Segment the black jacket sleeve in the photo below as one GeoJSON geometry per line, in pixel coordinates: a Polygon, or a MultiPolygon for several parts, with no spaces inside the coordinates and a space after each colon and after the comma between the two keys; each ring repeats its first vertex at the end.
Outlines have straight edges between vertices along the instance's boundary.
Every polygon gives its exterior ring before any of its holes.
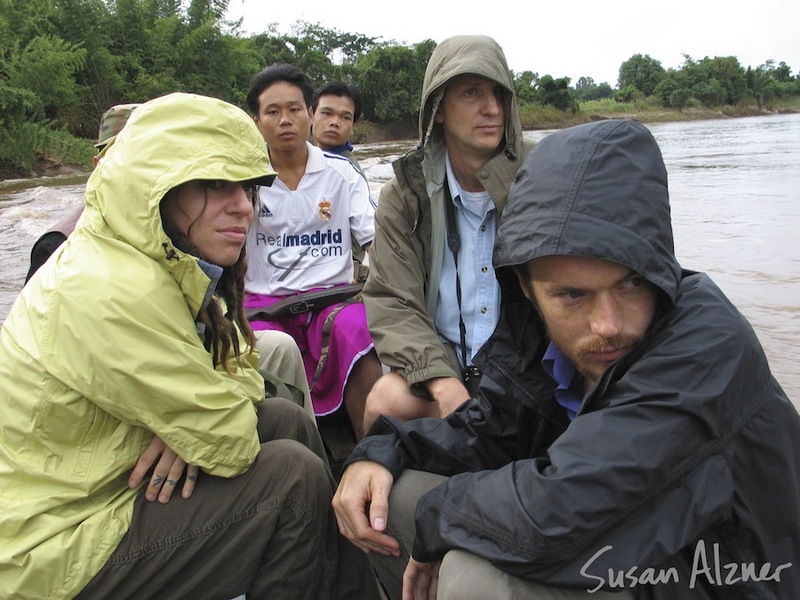
{"type": "Polygon", "coordinates": [[[396,479],[405,468],[412,468],[445,475],[452,475],[463,472],[497,468],[516,458],[516,411],[514,406],[507,402],[495,403],[483,393],[476,398],[470,399],[445,419],[428,418],[403,421],[382,415],[373,425],[368,436],[361,441],[347,460],[344,467],[357,460],[369,460],[377,462],[388,468],[396,479]]]}

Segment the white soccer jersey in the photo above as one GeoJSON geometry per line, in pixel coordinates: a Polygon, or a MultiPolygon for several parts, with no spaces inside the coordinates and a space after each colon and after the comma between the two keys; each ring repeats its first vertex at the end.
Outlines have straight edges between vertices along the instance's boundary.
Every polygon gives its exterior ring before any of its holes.
{"type": "Polygon", "coordinates": [[[351,235],[362,246],[371,243],[374,237],[374,217],[376,206],[364,177],[349,160],[339,155],[329,154],[307,143],[309,153],[305,172],[296,190],[289,190],[278,177],[270,187],[262,187],[257,202],[255,220],[248,234],[247,248],[248,264],[245,286],[247,292],[275,296],[351,282],[353,278],[351,235]]]}

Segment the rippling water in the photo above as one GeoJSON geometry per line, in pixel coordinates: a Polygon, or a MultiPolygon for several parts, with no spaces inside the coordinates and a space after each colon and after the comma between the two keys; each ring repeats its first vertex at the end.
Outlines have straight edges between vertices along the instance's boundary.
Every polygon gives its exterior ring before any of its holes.
{"type": "Polygon", "coordinates": [[[769,358],[774,374],[796,406],[800,407],[800,298],[800,245],[797,232],[800,227],[800,115],[779,116],[656,125],[650,127],[661,146],[668,169],[677,257],[685,268],[708,272],[754,327],[769,358]]]}
{"type": "MultiPolygon", "coordinates": [[[[708,272],[754,326],[769,358],[774,373],[796,406],[800,407],[800,287],[800,243],[796,240],[800,224],[800,115],[777,116],[651,125],[651,130],[661,146],[669,174],[676,253],[684,268],[708,272]]],[[[83,201],[83,179],[53,179],[0,183],[0,321],[6,315],[23,282],[28,267],[30,247],[37,237],[69,210],[83,201]]],[[[396,144],[377,144],[357,147],[356,153],[375,196],[392,174],[391,161],[411,146],[412,142],[396,144]]],[[[528,132],[526,136],[538,140],[549,132],[528,132]]]]}

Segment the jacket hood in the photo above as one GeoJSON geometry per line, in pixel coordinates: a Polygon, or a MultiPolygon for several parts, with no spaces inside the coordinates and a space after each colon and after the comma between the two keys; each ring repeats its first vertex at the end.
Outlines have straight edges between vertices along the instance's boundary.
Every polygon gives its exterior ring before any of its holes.
{"type": "Polygon", "coordinates": [[[163,229],[159,208],[160,203],[168,191],[191,180],[249,181],[268,186],[276,175],[270,165],[265,143],[251,118],[242,110],[221,100],[192,94],[174,93],[145,103],[135,110],[126,125],[107,147],[101,160],[87,182],[86,205],[99,211],[106,225],[116,236],[154,259],[163,259],[172,246],[163,229]]]}
{"type": "Polygon", "coordinates": [[[454,36],[443,41],[436,46],[429,60],[424,77],[419,117],[419,127],[420,145],[425,146],[432,137],[441,137],[440,127],[432,128],[431,123],[439,100],[448,82],[455,77],[464,74],[476,74],[492,80],[503,86],[505,90],[505,146],[513,151],[522,130],[514,95],[513,83],[503,50],[495,40],[487,36],[454,36]]]}
{"type": "Polygon", "coordinates": [[[511,187],[496,239],[494,261],[496,270],[522,264],[536,257],[560,255],[595,257],[613,261],[631,268],[663,291],[674,305],[681,270],[674,253],[666,170],[659,147],[649,130],[639,123],[628,120],[611,120],[569,128],[546,136],[526,158],[511,187]]]}
{"type": "Polygon", "coordinates": [[[209,282],[195,257],[185,260],[186,255],[175,247],[163,228],[159,206],[168,191],[188,181],[197,180],[248,181],[268,186],[276,176],[270,165],[264,140],[250,116],[240,109],[221,100],[192,94],[174,93],[149,101],[136,109],[122,130],[106,147],[100,161],[87,182],[85,212],[75,232],[88,229],[92,234],[116,238],[162,264],[179,283],[194,314],[198,311],[209,282]]]}

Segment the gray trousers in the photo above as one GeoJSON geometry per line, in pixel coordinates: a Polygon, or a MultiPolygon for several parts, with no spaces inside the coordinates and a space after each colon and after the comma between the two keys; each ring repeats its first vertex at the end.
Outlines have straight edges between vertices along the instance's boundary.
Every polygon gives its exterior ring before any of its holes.
{"type": "MultiPolygon", "coordinates": [[[[571,590],[549,587],[505,573],[483,559],[464,551],[452,550],[445,555],[440,568],[437,600],[608,600],[629,600],[634,597],[630,592],[612,593],[602,592],[590,593],[585,590],[571,590]]],[[[389,600],[400,600],[402,589],[402,576],[413,545],[415,530],[414,518],[417,501],[422,495],[443,481],[446,477],[420,471],[406,470],[395,483],[389,498],[389,514],[388,533],[400,542],[403,552],[399,558],[384,557],[375,553],[370,555],[376,571],[389,600]]]]}
{"type": "Polygon", "coordinates": [[[266,397],[280,397],[292,400],[299,405],[304,407],[310,416],[315,419],[308,382],[302,356],[295,340],[287,333],[275,330],[258,330],[254,332],[256,340],[256,348],[259,352],[259,372],[265,378],[266,397]]]}
{"type": "Polygon", "coordinates": [[[228,479],[201,474],[192,498],[184,501],[177,492],[166,505],[146,502],[141,494],[136,500],[131,527],[101,571],[90,582],[77,598],[173,598],[226,600],[241,595],[258,599],[379,599],[379,594],[372,570],[365,555],[338,533],[330,501],[335,487],[317,428],[307,412],[289,400],[267,399],[259,406],[259,433],[262,451],[246,474],[228,479]]]}

